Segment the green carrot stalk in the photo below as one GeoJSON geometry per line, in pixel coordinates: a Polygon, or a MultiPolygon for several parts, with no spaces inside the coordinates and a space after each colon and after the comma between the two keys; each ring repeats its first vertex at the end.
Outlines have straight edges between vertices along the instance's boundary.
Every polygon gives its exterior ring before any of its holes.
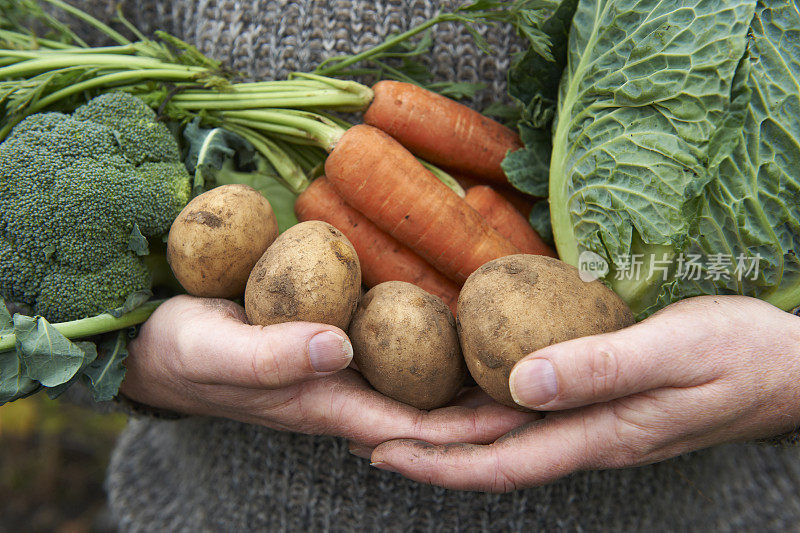
{"type": "Polygon", "coordinates": [[[123,45],[130,44],[129,40],[106,24],[85,12],[61,0],[44,0],[57,8],[70,15],[92,26],[118,43],[123,45]]]}

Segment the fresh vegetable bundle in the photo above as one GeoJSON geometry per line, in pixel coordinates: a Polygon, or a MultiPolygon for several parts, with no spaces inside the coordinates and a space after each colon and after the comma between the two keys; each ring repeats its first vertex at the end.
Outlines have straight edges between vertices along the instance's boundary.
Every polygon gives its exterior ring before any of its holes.
{"type": "MultiPolygon", "coordinates": [[[[652,0],[481,0],[436,17],[365,52],[325,62],[316,72],[278,81],[243,82],[188,44],[161,32],[149,40],[121,18],[136,42],[59,0],[41,0],[93,26],[116,44],[92,49],[32,0],[0,0],[0,139],[7,137],[0,156],[13,159],[26,132],[58,133],[59,124],[85,120],[84,113],[41,115],[42,111],[71,112],[95,96],[121,101],[119,90],[142,99],[188,141],[187,167],[194,173],[193,188],[186,173],[166,172],[128,188],[112,202],[98,202],[96,215],[78,217],[72,233],[107,236],[96,258],[88,247],[69,253],[68,228],[36,222],[51,185],[26,176],[17,164],[0,185],[3,199],[26,214],[3,219],[1,258],[13,266],[3,278],[2,295],[43,318],[17,315],[0,330],[0,351],[11,348],[9,333],[15,331],[16,350],[0,354],[0,402],[49,386],[54,394],[83,375],[90,381],[100,362],[90,347],[67,341],[141,322],[156,305],[142,306],[158,278],[157,242],[165,227],[149,228],[133,214],[141,200],[136,187],[146,189],[154,219],[172,221],[189,196],[220,185],[247,184],[271,200],[259,219],[270,236],[303,220],[323,219],[342,231],[329,243],[334,249],[349,238],[368,286],[396,279],[411,282],[442,298],[454,312],[460,286],[487,261],[497,271],[539,267],[492,261],[521,251],[554,256],[539,236],[553,240],[562,259],[601,277],[641,317],[679,298],[700,294],[747,293],[788,309],[800,304],[798,149],[800,99],[797,40],[790,38],[800,19],[795,1],[733,0],[665,3],[652,0]],[[430,29],[440,22],[513,24],[530,46],[515,59],[508,78],[520,134],[421,86],[458,97],[476,88],[429,82],[414,62],[430,43],[430,29]],[[41,339],[59,329],[70,334],[43,348],[25,341],[25,323],[38,322],[41,339]],[[541,199],[530,212],[530,226],[513,206],[509,186],[541,199]],[[113,314],[87,320],[96,329],[48,324],[45,319],[83,319],[113,308],[113,314]],[[91,297],[72,280],[111,271],[91,297]],[[365,73],[391,78],[372,87],[332,77],[365,73]],[[353,126],[328,112],[363,111],[366,124],[353,126]],[[25,20],[32,16],[52,32],[45,39],[26,30],[25,20]],[[453,177],[487,183],[465,192],[453,177]],[[32,254],[18,236],[35,235],[32,254]]],[[[244,273],[274,271],[252,266],[271,239],[239,238],[239,244],[253,242],[226,286],[242,290],[244,273]]],[[[288,285],[264,290],[286,296],[265,314],[293,309],[305,287],[301,278],[286,278],[288,285]]],[[[353,306],[352,268],[340,265],[330,280],[347,284],[349,298],[330,309],[343,317],[353,306]]],[[[215,242],[215,222],[197,212],[190,221],[206,225],[194,243],[215,242]]],[[[90,153],[102,144],[86,132],[76,136],[74,154],[90,153]]],[[[175,146],[146,158],[176,169],[175,146]]],[[[120,136],[114,149],[128,162],[142,156],[120,136]]],[[[319,225],[314,232],[291,232],[318,243],[331,241],[319,225]]],[[[115,363],[105,394],[107,398],[122,378],[122,365],[115,363]]],[[[91,119],[117,136],[122,129],[93,112],[91,119]]],[[[505,369],[520,354],[514,352],[503,361],[475,362],[505,369]]],[[[92,202],[68,189],[59,199],[92,202]]],[[[145,128],[146,134],[163,134],[163,124],[145,128]]],[[[314,300],[308,309],[326,310],[326,303],[314,300]]],[[[234,271],[216,263],[215,271],[232,276],[234,271]]],[[[286,265],[288,245],[275,252],[286,265]]],[[[154,115],[138,120],[155,124],[154,115]]],[[[157,150],[159,143],[139,143],[157,150]]]]}
{"type": "MultiPolygon", "coordinates": [[[[374,90],[354,82],[313,74],[297,74],[287,81],[244,82],[190,45],[159,31],[154,39],[147,38],[123,19],[119,21],[137,38],[134,42],[104,23],[59,0],[1,0],[0,15],[0,128],[3,201],[11,207],[3,212],[2,257],[4,268],[2,294],[19,313],[3,328],[0,403],[46,388],[54,396],[79,379],[89,380],[97,399],[110,399],[122,379],[125,335],[117,335],[112,358],[98,354],[93,343],[69,341],[135,325],[146,319],[159,302],[145,303],[161,280],[162,261],[152,253],[190,194],[228,183],[246,183],[274,200],[277,225],[283,230],[295,223],[290,206],[326,158],[327,177],[344,197],[379,224],[374,233],[390,243],[394,235],[414,248],[404,255],[448,288],[453,306],[458,284],[483,262],[518,250],[463,200],[464,192],[450,175],[413,156],[401,144],[457,170],[501,181],[500,161],[508,150],[520,147],[516,134],[471,110],[408,83],[377,85],[374,90]],[[116,44],[92,48],[42,7],[44,3],[82,20],[116,44]],[[190,143],[187,165],[194,173],[193,188],[178,158],[178,147],[161,122],[164,118],[190,143]],[[369,123],[394,133],[396,140],[369,125],[353,127],[321,111],[365,111],[369,123]],[[404,171],[414,185],[393,209],[383,210],[384,198],[406,189],[404,171]],[[456,220],[456,239],[427,231],[441,222],[456,220]],[[83,209],[79,216],[48,216],[49,211],[66,205],[83,209]],[[440,126],[424,134],[429,112],[441,107],[440,126]],[[363,185],[376,185],[375,174],[393,186],[388,190],[355,190],[363,185]],[[31,19],[51,32],[44,39],[27,28],[31,19]],[[24,322],[37,322],[36,345],[24,328],[24,322]],[[104,381],[99,387],[92,373],[100,364],[104,381]],[[51,174],[32,171],[40,165],[54,168],[51,174]]],[[[367,52],[323,65],[326,74],[339,73],[368,58],[382,69],[391,69],[386,59],[419,55],[424,47],[398,53],[396,45],[443,20],[470,23],[480,20],[513,22],[535,44],[540,36],[524,19],[539,2],[518,1],[510,12],[505,3],[480,1],[434,19],[367,52]]],[[[374,269],[374,283],[408,274],[390,267],[374,269]]],[[[475,88],[449,84],[438,88],[451,94],[467,93],[475,88]]],[[[245,256],[242,269],[247,273],[250,263],[245,256]]],[[[379,264],[367,253],[371,266],[379,264]]]]}

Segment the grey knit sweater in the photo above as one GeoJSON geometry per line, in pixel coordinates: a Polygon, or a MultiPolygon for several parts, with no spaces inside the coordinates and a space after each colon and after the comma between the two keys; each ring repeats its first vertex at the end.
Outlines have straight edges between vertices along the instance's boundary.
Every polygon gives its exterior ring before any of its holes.
{"type": "MultiPolygon", "coordinates": [[[[795,448],[782,449],[750,444],[723,446],[642,468],[577,474],[549,486],[500,495],[454,492],[419,484],[369,467],[365,460],[349,455],[344,440],[283,433],[226,420],[191,418],[174,421],[133,418],[113,453],[107,483],[111,506],[124,531],[519,531],[554,530],[577,531],[780,531],[797,530],[800,519],[800,452],[795,448]]],[[[162,28],[198,45],[206,53],[251,76],[261,78],[283,77],[289,71],[307,69],[331,54],[347,52],[380,42],[386,34],[401,31],[435,13],[440,3],[420,0],[384,0],[369,2],[350,0],[300,1],[234,0],[127,0],[125,9],[141,28],[162,28]]],[[[495,82],[486,99],[503,93],[503,79],[513,38],[505,31],[487,35],[501,53],[489,57],[478,53],[463,29],[438,29],[431,66],[438,78],[495,82]]],[[[84,5],[102,14],[113,2],[84,1],[84,5]]]]}

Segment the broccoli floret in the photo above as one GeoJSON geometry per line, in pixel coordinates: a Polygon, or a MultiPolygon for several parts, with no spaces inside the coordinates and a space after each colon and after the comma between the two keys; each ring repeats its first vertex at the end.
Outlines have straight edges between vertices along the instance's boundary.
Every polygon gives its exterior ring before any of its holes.
{"type": "Polygon", "coordinates": [[[135,226],[146,238],[166,234],[172,222],[188,201],[190,194],[190,178],[181,160],[178,144],[165,125],[156,121],[155,113],[140,99],[118,91],[97,97],[70,114],[46,113],[31,116],[20,123],[0,146],[0,293],[5,299],[27,305],[52,322],[71,320],[93,315],[121,305],[131,293],[150,288],[150,274],[130,245],[135,226]]]}

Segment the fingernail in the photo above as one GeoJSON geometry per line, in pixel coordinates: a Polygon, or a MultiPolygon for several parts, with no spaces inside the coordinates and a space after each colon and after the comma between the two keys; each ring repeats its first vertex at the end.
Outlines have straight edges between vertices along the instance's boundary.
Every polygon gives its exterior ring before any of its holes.
{"type": "Polygon", "coordinates": [[[369,466],[373,467],[386,471],[395,473],[399,472],[386,463],[381,461],[376,461],[378,462],[371,462],[369,466]]]}
{"type": "Polygon", "coordinates": [[[339,370],[344,368],[351,362],[353,355],[353,350],[349,341],[341,336],[330,331],[326,331],[315,335],[309,342],[308,348],[311,365],[316,372],[329,372],[339,370]]]}
{"type": "Polygon", "coordinates": [[[509,381],[512,398],[520,405],[532,408],[549,402],[554,399],[558,391],[557,379],[553,365],[547,359],[532,359],[516,366],[512,372],[509,381]]]}
{"type": "Polygon", "coordinates": [[[374,447],[364,446],[352,443],[349,446],[349,453],[355,456],[365,459],[370,459],[374,447]]]}

